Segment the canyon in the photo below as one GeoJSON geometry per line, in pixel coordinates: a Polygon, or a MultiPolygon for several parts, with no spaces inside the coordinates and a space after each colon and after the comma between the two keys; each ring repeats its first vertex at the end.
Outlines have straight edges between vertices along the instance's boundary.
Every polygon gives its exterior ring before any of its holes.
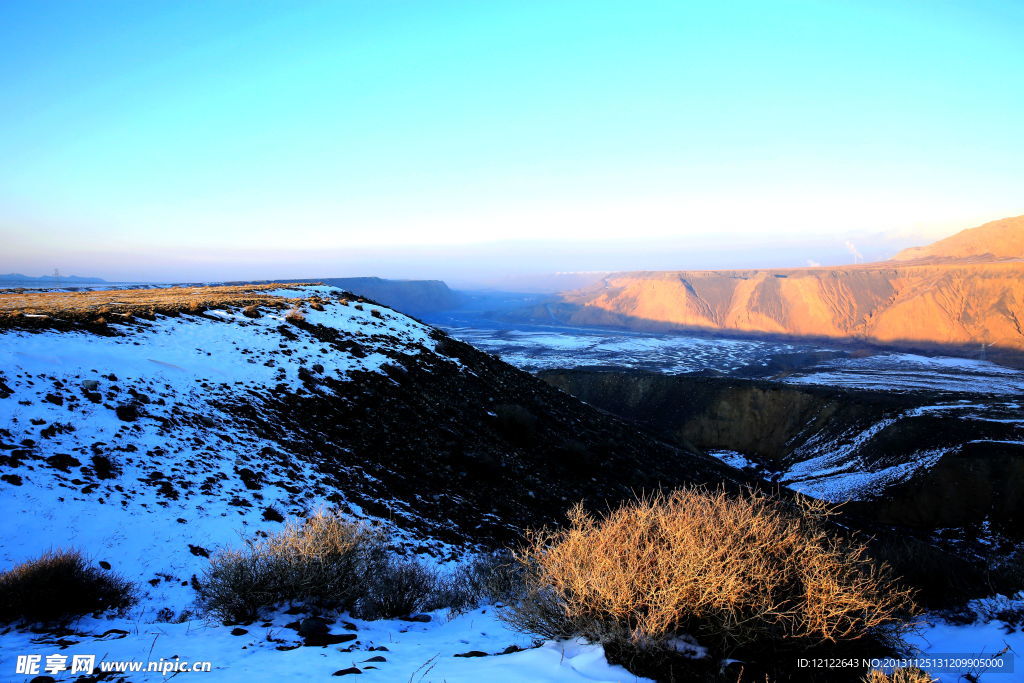
{"type": "Polygon", "coordinates": [[[1024,217],[1015,217],[965,231],[927,247],[906,250],[890,261],[846,266],[751,270],[619,272],[607,276],[598,284],[503,314],[509,322],[619,328],[637,331],[679,331],[788,339],[809,339],[986,357],[1017,366],[1024,363],[1024,217]]]}

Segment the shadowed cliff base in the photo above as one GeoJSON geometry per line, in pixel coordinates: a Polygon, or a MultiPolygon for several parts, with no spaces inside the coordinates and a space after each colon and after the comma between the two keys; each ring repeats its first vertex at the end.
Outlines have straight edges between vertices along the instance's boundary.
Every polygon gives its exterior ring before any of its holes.
{"type": "Polygon", "coordinates": [[[783,498],[792,490],[841,504],[848,525],[873,533],[879,555],[896,564],[936,601],[989,589],[1001,578],[1000,554],[1023,541],[1024,502],[1017,493],[1024,484],[1024,413],[1015,401],[932,392],[899,393],[816,386],[795,386],[760,380],[624,371],[568,370],[539,372],[542,379],[588,404],[630,421],[683,449],[708,453],[760,480],[774,482],[783,498]],[[921,556],[934,555],[946,574],[921,570],[921,556]]]}
{"type": "Polygon", "coordinates": [[[712,453],[758,477],[837,502],[851,499],[850,508],[879,521],[924,529],[936,529],[991,523],[1009,535],[1020,536],[1024,502],[1014,492],[1024,485],[1024,414],[1016,401],[968,400],[940,392],[897,393],[816,386],[794,386],[759,380],[646,373],[574,370],[540,372],[540,378],[589,404],[636,423],[667,440],[688,449],[712,453]]]}

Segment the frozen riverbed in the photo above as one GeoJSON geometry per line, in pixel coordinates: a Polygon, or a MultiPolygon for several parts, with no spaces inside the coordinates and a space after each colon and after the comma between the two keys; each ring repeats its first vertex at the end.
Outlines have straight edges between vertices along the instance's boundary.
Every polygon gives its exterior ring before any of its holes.
{"type": "Polygon", "coordinates": [[[711,372],[740,377],[758,377],[793,383],[895,391],[915,391],[919,390],[1010,395],[1024,394],[1024,372],[982,360],[895,352],[852,353],[837,346],[670,334],[651,334],[582,328],[527,326],[513,328],[453,321],[443,326],[449,333],[518,367],[530,371],[560,368],[609,367],[675,374],[711,372]]]}

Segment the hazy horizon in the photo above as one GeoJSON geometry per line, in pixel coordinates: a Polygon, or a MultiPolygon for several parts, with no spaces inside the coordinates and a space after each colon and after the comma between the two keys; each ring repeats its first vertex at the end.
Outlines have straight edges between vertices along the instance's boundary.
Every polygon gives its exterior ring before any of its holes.
{"type": "Polygon", "coordinates": [[[790,2],[691,6],[669,2],[324,3],[236,4],[10,2],[0,8],[4,105],[0,110],[0,224],[0,272],[64,273],[118,280],[189,281],[345,276],[443,279],[458,287],[484,286],[560,271],[797,267],[878,260],[987,221],[1024,213],[1024,138],[1017,115],[1024,110],[1024,5],[990,2],[790,2]]]}
{"type": "MultiPolygon", "coordinates": [[[[88,271],[58,263],[49,269],[42,259],[35,268],[0,267],[0,272],[16,272],[32,277],[52,274],[55,267],[65,276],[99,277],[112,282],[198,282],[329,277],[380,277],[392,279],[439,279],[458,289],[508,289],[516,291],[556,291],[558,276],[638,270],[704,270],[836,266],[885,260],[904,248],[922,243],[905,234],[858,236],[858,240],[770,241],[742,246],[705,243],[694,249],[682,244],[644,244],[621,240],[592,244],[582,254],[574,242],[549,242],[542,244],[511,241],[491,244],[396,248],[381,256],[368,248],[331,251],[279,251],[269,256],[256,250],[226,249],[197,256],[180,249],[165,254],[162,266],[152,270],[140,269],[127,253],[96,255],[89,262],[97,267],[88,271]],[[502,259],[514,265],[495,271],[493,264],[502,259]],[[800,254],[817,256],[800,260],[800,254]]],[[[581,278],[564,277],[565,282],[581,278]]]]}

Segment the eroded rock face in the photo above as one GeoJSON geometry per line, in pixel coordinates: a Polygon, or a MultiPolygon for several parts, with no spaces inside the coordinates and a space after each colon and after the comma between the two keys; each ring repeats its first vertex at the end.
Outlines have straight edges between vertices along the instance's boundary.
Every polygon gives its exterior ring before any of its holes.
{"type": "Polygon", "coordinates": [[[559,322],[572,325],[617,327],[647,331],[684,330],[823,339],[858,340],[900,348],[940,348],[978,353],[983,342],[1002,358],[1024,361],[1024,216],[970,230],[904,257],[914,259],[851,266],[761,270],[631,272],[612,274],[597,286],[561,295],[555,300],[511,315],[515,319],[536,322],[559,322]]]}
{"type": "Polygon", "coordinates": [[[946,529],[993,522],[1003,532],[1019,538],[1024,535],[1024,496],[1020,495],[1024,482],[1024,443],[1012,444],[987,441],[965,443],[942,458],[932,467],[918,476],[894,486],[882,498],[860,506],[884,523],[946,529]]]}
{"type": "Polygon", "coordinates": [[[826,339],[860,340],[900,348],[948,348],[977,352],[982,342],[999,349],[1024,352],[1024,262],[1012,261],[1003,263],[853,266],[838,268],[750,271],[690,271],[617,274],[607,277],[601,287],[565,294],[557,301],[517,313],[515,317],[536,322],[554,321],[571,325],[616,327],[644,331],[687,330],[826,339]]]}

